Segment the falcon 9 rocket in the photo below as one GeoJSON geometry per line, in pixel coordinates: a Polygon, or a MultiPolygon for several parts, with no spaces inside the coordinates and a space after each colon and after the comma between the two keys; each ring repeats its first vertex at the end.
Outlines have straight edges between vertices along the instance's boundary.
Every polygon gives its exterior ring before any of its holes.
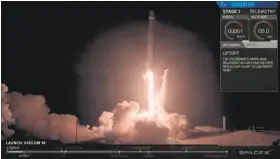
{"type": "Polygon", "coordinates": [[[151,69],[153,64],[153,58],[154,54],[153,51],[154,47],[153,49],[154,41],[153,33],[155,18],[154,13],[153,11],[149,11],[149,23],[148,30],[147,49],[147,69],[151,69]]]}

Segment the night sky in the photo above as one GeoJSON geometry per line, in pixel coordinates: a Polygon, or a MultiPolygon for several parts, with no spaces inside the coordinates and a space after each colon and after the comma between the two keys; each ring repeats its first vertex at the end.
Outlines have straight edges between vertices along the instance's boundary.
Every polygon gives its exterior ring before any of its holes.
{"type": "MultiPolygon", "coordinates": [[[[2,2],[2,69],[2,77],[1,82],[7,84],[10,90],[25,93],[44,95],[52,112],[77,114],[77,76],[76,66],[87,44],[96,36],[110,28],[122,23],[133,20],[147,20],[148,16],[148,10],[152,9],[155,11],[158,21],[166,21],[175,25],[179,25],[200,35],[201,39],[206,42],[215,59],[217,76],[219,71],[219,38],[220,28],[219,9],[215,2],[124,2],[34,2],[2,2]]],[[[250,125],[263,126],[269,128],[280,128],[279,101],[279,93],[223,93],[223,106],[224,112],[237,128],[244,129],[250,125]]]]}

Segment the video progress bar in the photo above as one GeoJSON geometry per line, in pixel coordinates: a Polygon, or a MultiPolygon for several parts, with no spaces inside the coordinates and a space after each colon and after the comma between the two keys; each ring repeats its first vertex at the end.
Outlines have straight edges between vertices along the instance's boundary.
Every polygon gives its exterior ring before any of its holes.
{"type": "Polygon", "coordinates": [[[44,150],[8,150],[10,151],[6,151],[6,153],[11,154],[228,154],[228,151],[224,150],[216,151],[199,151],[195,150],[177,151],[156,151],[150,150],[152,151],[147,150],[141,151],[142,150],[137,151],[125,150],[127,151],[109,150],[50,150],[52,151],[44,150]]]}

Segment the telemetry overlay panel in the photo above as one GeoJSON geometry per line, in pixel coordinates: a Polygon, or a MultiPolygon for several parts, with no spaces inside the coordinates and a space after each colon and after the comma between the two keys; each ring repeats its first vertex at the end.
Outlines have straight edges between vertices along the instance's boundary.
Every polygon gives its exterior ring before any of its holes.
{"type": "Polygon", "coordinates": [[[221,92],[278,92],[278,29],[277,2],[244,2],[246,1],[232,2],[220,2],[217,4],[221,7],[220,26],[220,86],[221,92]]]}

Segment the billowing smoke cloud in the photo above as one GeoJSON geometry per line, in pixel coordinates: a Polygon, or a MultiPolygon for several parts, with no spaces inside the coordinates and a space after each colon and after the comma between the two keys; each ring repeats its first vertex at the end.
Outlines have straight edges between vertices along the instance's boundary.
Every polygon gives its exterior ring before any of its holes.
{"type": "Polygon", "coordinates": [[[6,115],[3,115],[3,105],[2,108],[2,130],[3,128],[3,124],[7,123],[11,124],[12,118],[15,119],[15,126],[19,129],[24,130],[30,134],[43,139],[61,140],[63,142],[74,142],[76,137],[76,129],[83,133],[81,133],[81,137],[88,139],[93,138],[95,134],[90,131],[87,127],[83,126],[77,125],[77,121],[78,121],[76,117],[72,115],[62,114],[49,114],[49,107],[45,104],[45,100],[43,96],[39,95],[25,95],[15,92],[10,93],[6,93],[3,97],[2,93],[2,99],[8,103],[10,107],[10,111],[8,110],[4,111],[6,115]]]}
{"type": "MultiPolygon", "coordinates": [[[[4,127],[5,137],[11,136],[13,131],[7,128],[8,125],[13,123],[15,124],[18,129],[24,130],[30,134],[43,139],[60,140],[65,143],[72,143],[77,141],[81,141],[105,137],[107,137],[111,132],[117,135],[121,141],[128,143],[159,143],[174,142],[174,138],[168,138],[173,135],[177,136],[181,131],[182,127],[187,124],[181,121],[186,121],[184,117],[176,114],[170,114],[168,121],[171,129],[164,127],[160,127],[154,122],[146,120],[133,120],[140,109],[140,105],[134,101],[129,103],[125,101],[118,104],[112,112],[103,112],[99,118],[99,126],[94,126],[92,127],[79,125],[77,117],[69,114],[57,114],[49,113],[49,109],[43,96],[39,95],[25,95],[15,92],[7,93],[2,94],[2,101],[9,103],[10,107],[6,105],[2,106],[2,110],[6,106],[5,110],[2,115],[2,130],[4,127]],[[14,118],[16,122],[14,123],[14,118]]],[[[7,87],[2,86],[2,90],[7,92],[7,87]]]]}
{"type": "Polygon", "coordinates": [[[104,112],[100,119],[101,120],[107,119],[105,117],[111,117],[112,120],[104,120],[110,122],[106,124],[110,125],[112,122],[112,131],[117,134],[117,135],[121,141],[128,143],[140,144],[141,143],[150,143],[154,144],[159,143],[157,144],[164,143],[175,143],[177,138],[182,138],[186,131],[187,121],[184,115],[180,115],[175,113],[170,114],[166,114],[164,121],[155,119],[146,119],[145,117],[136,119],[142,113],[138,111],[141,109],[139,104],[135,102],[129,102],[124,101],[124,102],[118,104],[116,108],[111,113],[107,112],[104,112]],[[164,125],[161,123],[164,122],[164,125]]]}
{"type": "Polygon", "coordinates": [[[9,104],[7,104],[7,96],[8,88],[5,84],[1,84],[1,116],[1,131],[4,133],[1,136],[2,139],[5,139],[13,135],[14,131],[13,130],[8,128],[8,126],[14,123],[14,118],[12,117],[12,113],[10,109],[9,104]]]}

